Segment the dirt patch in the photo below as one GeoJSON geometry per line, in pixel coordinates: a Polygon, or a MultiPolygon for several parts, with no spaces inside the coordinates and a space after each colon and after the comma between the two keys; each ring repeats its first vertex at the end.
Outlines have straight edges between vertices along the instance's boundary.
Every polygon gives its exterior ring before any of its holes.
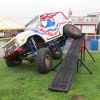
{"type": "Polygon", "coordinates": [[[84,99],[80,96],[76,95],[74,96],[73,96],[71,100],[86,100],[84,99]]]}

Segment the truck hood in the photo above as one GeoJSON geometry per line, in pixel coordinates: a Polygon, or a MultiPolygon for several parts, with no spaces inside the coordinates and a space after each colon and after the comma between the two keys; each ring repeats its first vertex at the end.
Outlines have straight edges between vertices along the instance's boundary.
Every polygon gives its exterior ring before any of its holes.
{"type": "Polygon", "coordinates": [[[24,37],[32,33],[33,34],[35,34],[35,32],[31,31],[25,31],[20,33],[15,37],[18,38],[24,37]]]}
{"type": "Polygon", "coordinates": [[[40,34],[36,32],[32,31],[25,31],[23,32],[18,34],[15,38],[16,39],[19,41],[20,45],[24,45],[22,44],[26,43],[28,37],[35,35],[39,35],[40,37],[40,34]]]}
{"type": "Polygon", "coordinates": [[[15,38],[16,39],[19,41],[20,46],[26,43],[27,39],[31,36],[36,35],[41,36],[39,37],[43,38],[44,41],[47,41],[47,35],[45,34],[40,33],[36,31],[31,30],[33,31],[31,31],[30,29],[29,31],[25,31],[23,32],[18,34],[15,38]]]}

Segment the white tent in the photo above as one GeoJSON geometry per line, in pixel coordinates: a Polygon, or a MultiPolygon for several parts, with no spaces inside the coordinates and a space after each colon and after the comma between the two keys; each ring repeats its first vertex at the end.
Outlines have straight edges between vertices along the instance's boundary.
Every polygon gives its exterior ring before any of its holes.
{"type": "Polygon", "coordinates": [[[31,20],[31,18],[17,17],[12,16],[8,16],[0,15],[0,30],[23,30],[24,29],[26,24],[31,20]]]}

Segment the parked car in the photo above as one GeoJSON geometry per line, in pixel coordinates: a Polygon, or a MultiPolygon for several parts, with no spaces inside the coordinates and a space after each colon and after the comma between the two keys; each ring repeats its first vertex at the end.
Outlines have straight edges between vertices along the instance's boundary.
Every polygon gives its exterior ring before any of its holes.
{"type": "Polygon", "coordinates": [[[26,23],[25,30],[25,31],[17,35],[11,40],[5,44],[2,48],[5,54],[4,58],[6,63],[8,67],[14,67],[20,65],[22,62],[22,60],[27,60],[32,63],[32,62],[36,62],[36,66],[38,71],[43,74],[44,74],[48,73],[51,69],[52,65],[52,59],[59,59],[62,57],[63,53],[60,47],[64,46],[66,44],[66,40],[70,37],[70,38],[77,39],[81,37],[82,35],[82,34],[81,30],[77,27],[71,24],[68,24],[68,20],[66,16],[61,12],[55,12],[53,13],[48,13],[41,15],[36,16],[36,17],[27,24],[26,23]]]}

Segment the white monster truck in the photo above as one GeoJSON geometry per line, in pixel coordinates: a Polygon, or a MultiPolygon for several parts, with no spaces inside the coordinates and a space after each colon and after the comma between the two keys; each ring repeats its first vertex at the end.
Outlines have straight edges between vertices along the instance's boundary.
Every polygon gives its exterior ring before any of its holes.
{"type": "Polygon", "coordinates": [[[22,62],[22,60],[27,60],[32,63],[32,62],[36,62],[36,65],[39,72],[44,74],[48,73],[51,69],[52,65],[52,58],[55,59],[59,59],[62,57],[63,53],[60,47],[65,45],[68,38],[69,37],[75,39],[77,39],[81,37],[82,33],[80,29],[79,29],[75,26],[71,24],[70,20],[68,20],[66,16],[61,12],[56,12],[52,13],[47,13],[39,16],[39,15],[37,16],[32,20],[25,26],[25,31],[21,33],[16,36],[11,40],[5,44],[2,48],[5,54],[4,58],[6,63],[8,67],[12,67],[20,65],[22,62]],[[29,56],[30,55],[32,56],[29,56]]]}

